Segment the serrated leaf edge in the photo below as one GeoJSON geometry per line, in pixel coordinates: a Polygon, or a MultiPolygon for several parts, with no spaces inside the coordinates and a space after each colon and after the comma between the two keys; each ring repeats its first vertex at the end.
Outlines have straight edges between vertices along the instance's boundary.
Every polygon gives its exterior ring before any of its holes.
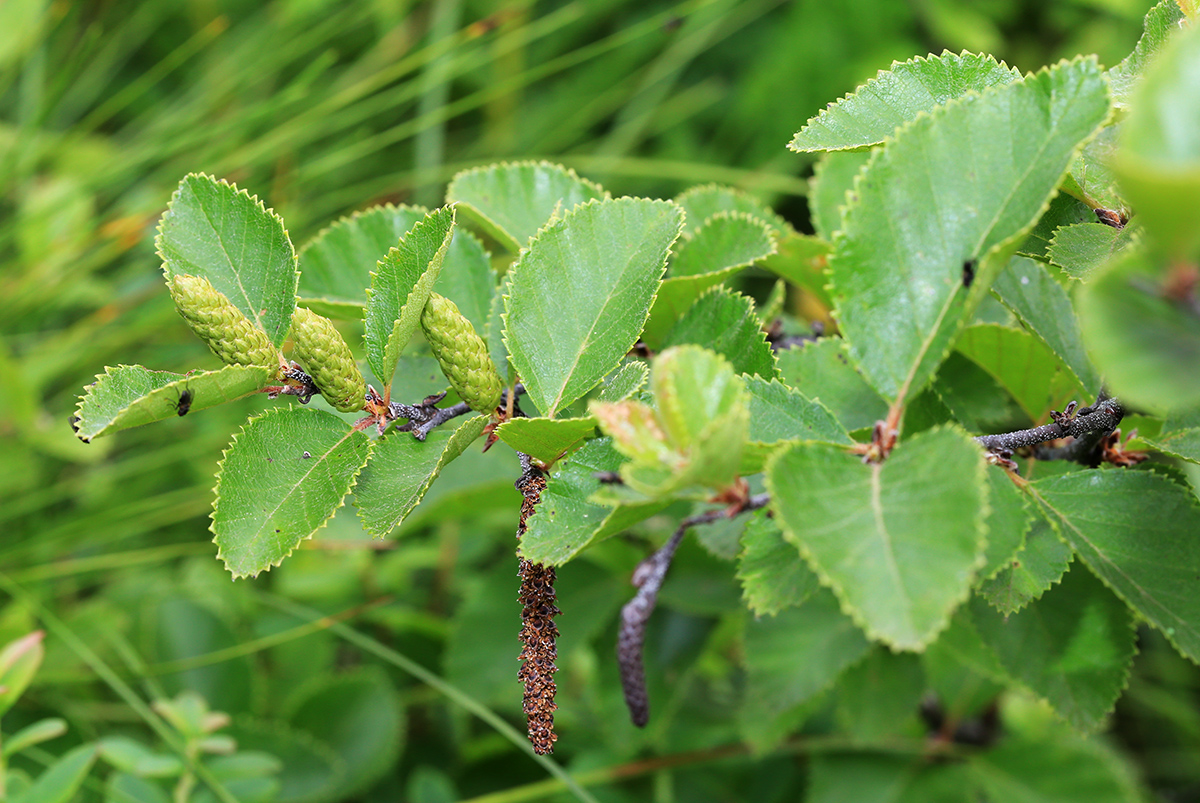
{"type": "MultiPolygon", "coordinates": [[[[156,227],[155,246],[155,253],[162,261],[162,268],[165,283],[169,285],[173,275],[168,270],[166,255],[162,251],[163,225],[172,212],[186,181],[192,178],[205,179],[217,185],[222,185],[233,190],[235,197],[239,195],[247,197],[257,209],[276,221],[282,229],[286,243],[291,251],[294,277],[292,294],[295,299],[298,292],[300,274],[299,267],[299,257],[283,219],[273,208],[269,207],[256,195],[250,193],[245,189],[239,189],[236,184],[223,178],[219,179],[210,174],[202,172],[190,172],[180,181],[156,227]]],[[[247,316],[257,328],[265,332],[258,310],[251,310],[247,316]]],[[[283,339],[287,339],[288,327],[284,327],[283,339]]],[[[278,348],[282,341],[273,344],[278,348]]]]}
{"type": "MultiPolygon", "coordinates": [[[[251,424],[275,415],[281,415],[296,412],[305,412],[289,406],[271,408],[256,416],[251,416],[233,436],[228,446],[223,450],[216,472],[213,476],[217,479],[212,505],[212,511],[209,515],[210,521],[208,529],[215,536],[211,541],[219,547],[216,556],[230,573],[234,580],[247,577],[254,577],[279,565],[294,553],[301,543],[312,538],[317,531],[327,526],[338,510],[345,506],[346,499],[354,489],[362,469],[370,459],[374,449],[374,441],[367,440],[367,457],[351,477],[346,491],[324,520],[308,534],[303,536],[284,554],[277,560],[253,573],[237,573],[230,567],[222,546],[216,539],[220,537],[215,528],[215,516],[220,497],[221,482],[227,458],[239,439],[251,424]]],[[[343,436],[342,443],[357,431],[352,428],[343,436]]],[[[328,415],[336,417],[332,412],[328,415]]]]}
{"type": "Polygon", "coordinates": [[[769,385],[779,385],[789,394],[796,394],[809,403],[817,405],[829,415],[831,420],[835,422],[841,429],[847,440],[843,443],[810,439],[790,439],[767,442],[761,441],[748,440],[747,443],[756,444],[764,446],[780,446],[787,444],[803,442],[816,443],[845,447],[851,446],[854,442],[845,426],[833,412],[816,397],[810,397],[802,391],[785,383],[778,377],[768,379],[753,375],[741,374],[740,376],[747,385],[748,395],[753,395],[749,388],[749,383],[753,381],[760,381],[769,385]]]}
{"type": "MultiPolygon", "coordinates": [[[[976,468],[976,481],[982,489],[983,503],[979,508],[976,520],[976,559],[971,567],[964,588],[940,619],[933,624],[923,638],[914,645],[896,644],[873,628],[845,597],[841,590],[817,563],[810,550],[794,534],[790,533],[781,517],[779,523],[786,540],[796,546],[823,587],[830,589],[838,601],[840,609],[865,633],[870,641],[884,644],[893,650],[921,652],[938,638],[949,625],[954,613],[971,595],[977,580],[976,573],[986,562],[986,520],[990,512],[990,500],[984,472],[987,466],[981,455],[976,468]]],[[[773,501],[779,498],[772,479],[774,467],[784,454],[798,447],[811,444],[830,446],[820,441],[798,441],[773,451],[763,469],[764,481],[773,501]]],[[[926,435],[942,431],[954,431],[966,437],[971,437],[957,424],[947,424],[934,427],[907,439],[911,441],[926,435]]]]}
{"type": "Polygon", "coordinates": [[[673,200],[685,209],[684,234],[687,235],[700,228],[720,212],[715,213],[700,221],[690,222],[686,215],[685,199],[703,192],[719,191],[726,192],[739,198],[746,199],[761,207],[766,216],[761,216],[739,210],[721,210],[726,212],[739,211],[766,222],[770,228],[779,230],[784,237],[798,233],[788,221],[755,196],[744,190],[715,182],[709,182],[704,184],[692,186],[675,196],[673,200]]]}

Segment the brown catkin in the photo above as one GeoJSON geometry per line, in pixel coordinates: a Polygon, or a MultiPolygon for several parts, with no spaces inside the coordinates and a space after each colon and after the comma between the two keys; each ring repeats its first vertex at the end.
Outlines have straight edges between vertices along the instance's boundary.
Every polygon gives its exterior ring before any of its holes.
{"type": "Polygon", "coordinates": [[[363,410],[366,390],[365,381],[349,348],[331,321],[303,307],[297,307],[293,314],[291,332],[294,348],[293,354],[308,370],[314,383],[328,402],[340,412],[355,412],[363,410]]]}
{"type": "Polygon", "coordinates": [[[191,328],[222,361],[228,364],[255,365],[278,368],[280,364],[279,353],[264,331],[256,326],[225,296],[221,293],[205,278],[188,275],[176,275],[169,280],[168,287],[179,312],[191,328]]]}
{"type": "MultiPolygon", "coordinates": [[[[557,737],[554,731],[553,713],[557,707],[555,702],[556,686],[553,676],[556,671],[558,629],[552,619],[561,612],[555,605],[556,595],[554,585],[556,574],[555,568],[521,559],[519,565],[520,587],[519,600],[522,605],[521,652],[519,658],[523,664],[517,675],[524,685],[523,709],[527,717],[528,736],[535,752],[541,756],[551,753],[557,737]]],[[[518,540],[526,532],[528,521],[546,485],[546,478],[537,468],[531,468],[518,482],[518,488],[524,496],[517,533],[518,540]]]]}

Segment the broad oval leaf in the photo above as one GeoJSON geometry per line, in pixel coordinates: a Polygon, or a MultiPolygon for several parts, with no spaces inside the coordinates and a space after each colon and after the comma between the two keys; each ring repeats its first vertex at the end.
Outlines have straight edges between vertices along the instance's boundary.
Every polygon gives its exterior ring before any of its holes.
{"type": "Polygon", "coordinates": [[[728,359],[736,373],[755,375],[768,379],[776,377],[775,358],[754,309],[754,301],[748,297],[718,286],[703,294],[675,324],[664,343],[664,347],[691,344],[701,345],[714,351],[728,359]]]}
{"type": "MultiPolygon", "coordinates": [[[[1036,516],[1024,538],[1024,542],[1007,563],[978,585],[978,593],[1002,614],[1007,615],[1017,612],[1033,601],[1038,599],[1063,577],[1073,559],[1073,551],[1056,535],[1052,526],[1043,518],[1036,516]]],[[[990,562],[985,570],[992,568],[990,562]]]]}
{"type": "Polygon", "coordinates": [[[680,233],[683,211],[673,202],[629,198],[590,202],[571,211],[540,232],[510,271],[508,294],[505,299],[505,342],[532,402],[543,415],[551,417],[591,389],[620,363],[640,334],[661,279],[669,249],[680,233]]]}
{"type": "Polygon", "coordinates": [[[218,474],[212,524],[219,555],[235,578],[254,575],[280,564],[301,542],[326,523],[342,503],[371,452],[371,443],[367,436],[330,412],[278,407],[248,421],[225,452],[218,474]]]}
{"type": "Polygon", "coordinates": [[[818,578],[792,545],[786,541],[778,524],[764,509],[751,516],[741,537],[741,551],[738,557],[737,577],[742,586],[744,598],[749,609],[759,616],[766,614],[775,615],[787,608],[802,604],[819,586],[818,578]]]}
{"type": "Polygon", "coordinates": [[[788,387],[777,380],[768,381],[759,377],[743,377],[749,394],[750,414],[749,440],[769,444],[787,440],[818,441],[834,444],[852,445],[853,441],[841,424],[824,405],[809,398],[799,391],[788,387]]]}
{"type": "Polygon", "coordinates": [[[818,401],[830,410],[849,432],[869,427],[886,416],[887,406],[879,395],[848,362],[843,342],[838,338],[822,338],[816,341],[778,352],[777,359],[782,381],[803,393],[814,401],[818,401]]]}
{"type": "Polygon", "coordinates": [[[941,362],[963,318],[983,295],[1001,248],[1034,226],[1079,147],[1108,117],[1109,103],[1106,85],[1094,58],[1062,63],[1019,81],[955,100],[906,126],[873,157],[855,186],[857,200],[849,205],[830,260],[830,275],[839,323],[866,378],[887,399],[897,404],[923,388],[941,362]]]}
{"type": "Polygon", "coordinates": [[[919,650],[946,626],[955,607],[967,597],[972,577],[982,560],[987,492],[984,463],[978,446],[957,429],[935,428],[902,442],[882,464],[863,464],[860,458],[828,444],[803,443],[782,449],[766,467],[767,486],[784,530],[842,602],[843,608],[874,637],[900,649],[919,650]]]}
{"type": "Polygon", "coordinates": [[[1020,78],[1020,72],[987,55],[978,55],[963,51],[960,55],[945,51],[939,56],[918,57],[893,66],[809,120],[788,145],[791,150],[799,152],[832,151],[859,149],[878,144],[892,136],[897,128],[918,116],[967,93],[1010,83],[1020,78]]]}
{"type": "Polygon", "coordinates": [[[181,181],[160,221],[155,242],[168,280],[181,274],[205,277],[244,314],[265,332],[277,348],[286,339],[295,307],[298,282],[297,258],[281,218],[248,192],[204,174],[192,173],[181,181]]]}
{"type": "Polygon", "coordinates": [[[356,484],[356,506],[364,528],[374,536],[385,536],[401,523],[414,510],[443,469],[479,437],[489,420],[488,416],[474,416],[453,429],[444,426],[431,432],[423,442],[405,433],[395,433],[376,442],[370,458],[356,484]]]}
{"type": "Polygon", "coordinates": [[[707,219],[699,229],[679,242],[670,261],[668,271],[670,276],[693,276],[746,267],[776,252],[775,237],[768,225],[759,219],[742,212],[720,212],[707,219]]]}
{"type": "Polygon", "coordinates": [[[428,214],[420,221],[378,262],[376,271],[371,274],[371,286],[368,291],[364,317],[367,360],[379,381],[389,385],[401,352],[419,326],[420,316],[438,278],[455,229],[455,212],[453,207],[443,207],[428,214]]]}
{"type": "Polygon", "coordinates": [[[1093,470],[1069,473],[1030,484],[1033,498],[1088,567],[1144,619],[1160,630],[1179,651],[1193,661],[1200,662],[1200,512],[1193,494],[1161,475],[1129,470],[1093,470]]]}
{"type": "Polygon", "coordinates": [[[266,386],[272,370],[263,366],[228,365],[218,370],[185,374],[149,370],[141,365],[109,367],[86,390],[77,407],[75,426],[77,436],[86,443],[102,435],[178,416],[186,394],[190,394],[190,402],[182,408],[185,414],[222,404],[258,391],[266,386]]]}
{"type": "Polygon", "coordinates": [[[446,202],[460,204],[471,217],[478,221],[485,231],[512,252],[518,252],[555,214],[560,215],[587,201],[609,197],[607,193],[596,183],[580,178],[572,169],[542,161],[532,162],[506,163],[471,169],[457,174],[447,187],[446,202]]]}

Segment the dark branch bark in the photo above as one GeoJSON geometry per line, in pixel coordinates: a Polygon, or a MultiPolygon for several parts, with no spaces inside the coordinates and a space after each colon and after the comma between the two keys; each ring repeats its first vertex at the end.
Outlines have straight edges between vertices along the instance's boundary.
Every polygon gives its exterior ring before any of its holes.
{"type": "MultiPolygon", "coordinates": [[[[407,423],[396,427],[398,431],[410,431],[417,440],[424,441],[430,432],[437,427],[457,417],[471,413],[471,408],[463,401],[445,408],[436,408],[436,403],[446,396],[444,392],[426,398],[416,405],[409,405],[398,402],[390,403],[390,414],[393,419],[407,419],[407,423]]],[[[515,393],[517,397],[525,392],[524,386],[518,383],[515,387],[515,393]]],[[[500,405],[506,405],[508,390],[502,392],[500,405]]]]}
{"type": "Polygon", "coordinates": [[[1124,416],[1125,410],[1117,398],[1104,398],[1102,393],[1102,398],[1095,405],[1075,411],[1069,406],[1065,414],[1054,413],[1055,422],[1030,429],[1007,433],[979,436],[974,439],[990,452],[1011,454],[1020,448],[1033,446],[1070,436],[1076,440],[1063,447],[1039,450],[1035,455],[1040,459],[1067,459],[1088,462],[1102,440],[1116,428],[1124,416]]]}
{"type": "MultiPolygon", "coordinates": [[[[658,594],[677,548],[688,530],[697,524],[707,524],[729,516],[728,509],[717,509],[685,518],[666,544],[639,564],[633,573],[631,581],[638,590],[634,598],[623,607],[617,646],[617,654],[624,697],[634,725],[644,727],[650,718],[643,659],[645,631],[646,624],[655,607],[658,594]]],[[[759,509],[769,503],[769,494],[754,495],[737,513],[759,509]]]]}

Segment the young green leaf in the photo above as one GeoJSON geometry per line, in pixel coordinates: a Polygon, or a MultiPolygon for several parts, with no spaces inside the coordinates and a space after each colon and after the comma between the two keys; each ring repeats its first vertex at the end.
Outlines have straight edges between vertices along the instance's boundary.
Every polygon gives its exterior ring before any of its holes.
{"type": "Polygon", "coordinates": [[[1059,267],[1070,277],[1083,281],[1089,280],[1096,271],[1115,255],[1127,248],[1133,240],[1135,227],[1129,226],[1119,229],[1100,223],[1086,222],[1065,226],[1057,229],[1047,251],[1047,255],[1051,262],[1059,267]]]}
{"type": "Polygon", "coordinates": [[[43,643],[44,631],[34,631],[21,638],[8,642],[0,653],[0,715],[8,711],[25,691],[33,679],[44,658],[45,650],[43,643]]]}
{"type": "Polygon", "coordinates": [[[1074,309],[1066,292],[1039,263],[1024,257],[1014,257],[995,279],[992,290],[1002,303],[1072,371],[1085,388],[1099,390],[1100,378],[1091,363],[1083,346],[1074,309]]]}
{"type": "Polygon", "coordinates": [[[514,253],[526,246],[528,242],[553,216],[571,211],[577,204],[610,197],[599,185],[577,176],[573,170],[543,161],[533,162],[506,163],[471,169],[457,174],[451,181],[446,194],[447,203],[459,203],[471,218],[477,221],[488,234],[514,253]]]}
{"type": "Polygon", "coordinates": [[[505,305],[505,342],[533,405],[547,418],[581,397],[614,369],[639,337],[661,279],[669,250],[679,234],[683,213],[674,203],[631,198],[590,202],[572,210],[537,234],[511,271],[505,305]]]}
{"type": "Polygon", "coordinates": [[[760,376],[769,380],[776,376],[775,359],[755,312],[753,300],[719,285],[702,295],[675,324],[664,341],[664,348],[686,344],[702,345],[720,354],[730,361],[736,373],[760,376]]]}
{"type": "Polygon", "coordinates": [[[819,586],[819,580],[796,551],[795,547],[786,541],[776,520],[766,514],[765,509],[755,512],[747,523],[741,540],[742,550],[738,558],[737,578],[741,583],[746,604],[757,616],[777,614],[787,608],[801,605],[819,586]]]}
{"type": "Polygon", "coordinates": [[[833,446],[803,442],[777,452],[767,465],[766,474],[773,507],[786,533],[868,634],[897,648],[919,650],[946,626],[951,612],[968,594],[970,581],[983,556],[987,490],[980,448],[958,429],[937,428],[903,441],[883,463],[864,465],[858,457],[833,446]]]}
{"type": "Polygon", "coordinates": [[[182,180],[160,222],[155,243],[168,280],[176,276],[193,275],[205,278],[249,319],[265,332],[275,347],[281,346],[288,333],[295,305],[298,279],[297,258],[280,217],[247,192],[207,175],[192,173],[182,180]]]}
{"type": "Polygon", "coordinates": [[[422,312],[442,268],[455,229],[455,210],[451,207],[443,207],[428,214],[420,221],[378,262],[376,271],[372,273],[364,314],[366,347],[368,363],[379,380],[389,385],[401,352],[419,326],[422,312]]]}
{"type": "Polygon", "coordinates": [[[370,454],[371,444],[367,436],[333,414],[292,408],[276,408],[250,420],[225,451],[218,475],[212,522],[219,555],[235,578],[253,575],[277,565],[336,512],[370,454]]]}
{"type": "Polygon", "coordinates": [[[1020,72],[987,55],[944,51],[940,56],[918,57],[902,63],[894,63],[890,70],[879,72],[878,76],[810,119],[787,146],[797,152],[857,150],[881,143],[893,136],[897,128],[914,119],[922,112],[928,112],[971,91],[980,92],[989,87],[1008,84],[1020,78],[1020,72]]]}
{"type": "Polygon", "coordinates": [[[87,390],[77,406],[75,427],[77,436],[86,443],[99,436],[205,409],[257,392],[266,386],[273,369],[261,366],[227,365],[218,370],[180,374],[150,370],[141,366],[108,367],[87,390]]]}
{"type": "Polygon", "coordinates": [[[1179,651],[1193,661],[1200,662],[1200,513],[1193,494],[1161,475],[1125,470],[1075,472],[1030,483],[1033,498],[1088,567],[1144,619],[1160,630],[1179,651]]]}
{"type": "Polygon", "coordinates": [[[1016,614],[1001,614],[977,597],[972,601],[971,611],[976,630],[1010,676],[1028,686],[1077,729],[1087,732],[1100,728],[1127,682],[1134,651],[1135,628],[1129,609],[1083,567],[1077,567],[1065,575],[1063,582],[1016,614]]]}
{"type": "Polygon", "coordinates": [[[1034,225],[1078,148],[1107,119],[1109,104],[1106,85],[1093,58],[1062,63],[1023,80],[957,99],[906,126],[870,162],[856,184],[857,201],[849,205],[830,260],[830,275],[839,323],[867,380],[887,399],[898,404],[920,390],[936,371],[963,319],[986,288],[994,264],[1007,262],[998,252],[1034,225]]]}
{"type": "Polygon", "coordinates": [[[476,416],[466,420],[455,428],[445,427],[436,429],[421,442],[403,432],[376,440],[372,454],[356,484],[355,504],[364,528],[377,537],[386,536],[414,510],[444,468],[478,438],[489,420],[488,416],[476,416]]]}

